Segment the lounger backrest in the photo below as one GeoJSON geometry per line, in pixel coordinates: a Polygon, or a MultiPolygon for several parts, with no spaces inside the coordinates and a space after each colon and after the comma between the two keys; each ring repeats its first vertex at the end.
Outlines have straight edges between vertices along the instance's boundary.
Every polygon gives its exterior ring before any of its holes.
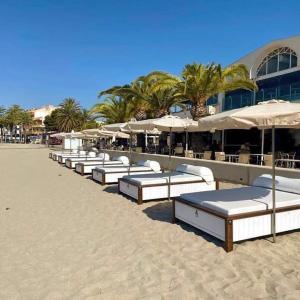
{"type": "Polygon", "coordinates": [[[150,168],[155,172],[159,172],[161,170],[160,165],[157,161],[147,160],[146,160],[144,164],[145,167],[149,167],[150,168]]]}
{"type": "Polygon", "coordinates": [[[105,153],[99,153],[97,156],[98,158],[103,159],[103,157],[105,161],[108,161],[110,158],[109,154],[105,153]]]}
{"type": "Polygon", "coordinates": [[[96,153],[91,151],[91,152],[88,153],[88,156],[91,157],[96,157],[96,153]]]}
{"type": "Polygon", "coordinates": [[[129,160],[127,156],[115,156],[117,157],[114,157],[113,156],[112,161],[120,161],[124,164],[129,164],[129,160]]]}
{"type": "Polygon", "coordinates": [[[212,170],[206,167],[190,165],[186,164],[181,164],[176,167],[176,171],[179,172],[186,173],[198,176],[200,177],[207,182],[213,182],[214,180],[214,178],[212,170]]]}
{"type": "MultiPolygon", "coordinates": [[[[300,194],[300,179],[291,178],[280,176],[276,176],[275,186],[276,190],[286,192],[298,194],[300,194]]],[[[272,176],[268,174],[263,174],[255,179],[253,183],[253,186],[265,188],[270,189],[272,189],[272,176]]]]}
{"type": "Polygon", "coordinates": [[[74,154],[78,153],[78,150],[74,149],[70,151],[72,152],[70,153],[74,154]]]}
{"type": "Polygon", "coordinates": [[[81,151],[83,150],[79,151],[80,156],[81,155],[85,155],[86,153],[86,151],[81,151]]]}

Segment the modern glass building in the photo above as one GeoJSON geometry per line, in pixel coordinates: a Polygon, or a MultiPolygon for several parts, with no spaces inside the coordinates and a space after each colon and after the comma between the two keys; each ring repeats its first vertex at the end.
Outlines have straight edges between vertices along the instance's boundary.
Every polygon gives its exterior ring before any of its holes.
{"type": "Polygon", "coordinates": [[[222,111],[256,104],[256,103],[272,99],[281,99],[291,101],[300,101],[300,36],[295,36],[287,39],[277,40],[266,45],[254,51],[234,62],[233,64],[244,64],[248,68],[251,79],[255,80],[259,88],[258,92],[251,92],[243,90],[239,90],[221,95],[219,95],[218,100],[219,110],[222,111]]]}
{"type": "MultiPolygon", "coordinates": [[[[295,102],[300,102],[300,36],[296,36],[290,38],[278,40],[272,42],[248,54],[231,64],[243,64],[248,68],[250,78],[254,80],[257,84],[259,89],[255,92],[244,90],[238,90],[225,94],[220,94],[215,97],[210,98],[207,102],[207,106],[216,106],[216,113],[246,106],[254,105],[260,102],[272,99],[280,99],[295,102]]],[[[242,143],[249,142],[251,145],[251,150],[256,153],[260,153],[261,143],[261,130],[254,129],[249,131],[229,130],[225,130],[225,150],[229,153],[237,151],[242,143]]],[[[300,148],[300,130],[281,129],[276,131],[277,139],[276,149],[286,152],[293,151],[298,144],[300,148]]],[[[203,134],[194,133],[190,134],[191,138],[191,144],[197,145],[195,151],[201,151],[202,146],[211,142],[207,141],[200,142],[203,134]]],[[[270,151],[271,139],[271,132],[265,130],[265,152],[270,151]]],[[[175,114],[183,117],[191,117],[189,111],[182,111],[175,114]]],[[[219,131],[209,138],[220,141],[221,135],[219,131]]]]}

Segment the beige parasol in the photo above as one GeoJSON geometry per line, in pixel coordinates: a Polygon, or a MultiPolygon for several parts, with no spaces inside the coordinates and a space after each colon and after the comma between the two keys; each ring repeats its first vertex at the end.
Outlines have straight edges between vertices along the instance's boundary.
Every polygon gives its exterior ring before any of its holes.
{"type": "Polygon", "coordinates": [[[174,132],[195,131],[199,131],[198,124],[197,122],[187,118],[181,118],[176,116],[168,115],[161,118],[143,120],[141,121],[136,121],[128,122],[128,127],[132,130],[138,130],[151,131],[156,130],[170,132],[169,155],[169,169],[168,192],[168,198],[170,201],[170,182],[171,178],[170,174],[171,164],[171,137],[172,131],[174,132]]]}

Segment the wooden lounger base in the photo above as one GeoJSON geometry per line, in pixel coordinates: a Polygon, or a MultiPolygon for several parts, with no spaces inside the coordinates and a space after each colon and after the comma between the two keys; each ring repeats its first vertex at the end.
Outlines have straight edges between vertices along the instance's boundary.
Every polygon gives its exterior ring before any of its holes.
{"type": "MultiPolygon", "coordinates": [[[[224,248],[227,253],[233,250],[233,243],[236,242],[271,235],[271,222],[272,210],[259,211],[255,212],[237,214],[228,216],[214,210],[206,208],[185,200],[179,197],[173,200],[173,222],[182,221],[211,235],[224,242],[224,248]]],[[[276,233],[291,231],[300,228],[300,205],[296,205],[276,209],[276,233]]]]}

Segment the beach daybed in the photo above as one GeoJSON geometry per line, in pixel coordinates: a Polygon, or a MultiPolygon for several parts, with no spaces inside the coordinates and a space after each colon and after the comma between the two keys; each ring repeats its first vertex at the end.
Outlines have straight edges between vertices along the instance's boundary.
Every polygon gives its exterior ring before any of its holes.
{"type": "Polygon", "coordinates": [[[109,161],[110,156],[106,153],[100,153],[96,155],[96,153],[95,152],[91,152],[87,157],[75,157],[67,158],[65,162],[66,167],[74,169],[77,163],[82,162],[88,161],[93,162],[98,162],[109,161]]]}
{"type": "Polygon", "coordinates": [[[68,155],[66,154],[78,155],[79,151],[80,150],[76,150],[72,149],[74,150],[69,151],[71,150],[56,151],[52,152],[49,153],[49,158],[51,158],[56,161],[58,160],[58,156],[61,155],[68,155]]]}
{"type": "Polygon", "coordinates": [[[87,151],[80,151],[76,154],[62,154],[57,156],[57,161],[62,164],[64,164],[66,159],[74,157],[88,157],[88,155],[89,155],[87,151]]]}
{"type": "MultiPolygon", "coordinates": [[[[272,177],[269,175],[263,175],[255,179],[252,186],[207,192],[193,193],[182,193],[181,196],[173,200],[173,221],[181,220],[223,241],[225,250],[228,252],[233,250],[233,243],[239,241],[269,235],[271,234],[272,196],[272,177]]],[[[276,232],[279,233],[300,228],[300,179],[294,179],[276,176],[276,232]]]]}
{"type": "Polygon", "coordinates": [[[113,166],[117,167],[118,166],[122,167],[125,166],[129,166],[129,161],[128,157],[124,156],[117,156],[112,158],[112,160],[105,160],[103,165],[103,160],[101,161],[84,161],[76,163],[75,170],[78,173],[82,175],[91,174],[93,169],[97,167],[109,166],[113,166]]]}
{"type": "Polygon", "coordinates": [[[101,183],[102,185],[114,183],[118,183],[118,179],[124,176],[129,175],[161,173],[160,164],[155,161],[148,160],[144,161],[139,161],[136,165],[130,166],[116,166],[110,167],[112,166],[103,167],[99,166],[92,170],[92,176],[93,180],[101,183]]]}
{"type": "Polygon", "coordinates": [[[65,150],[53,151],[49,152],[49,158],[52,159],[53,159],[53,155],[67,154],[70,153],[68,154],[73,153],[78,153],[78,150],[74,150],[74,149],[72,150],[65,150]]]}
{"type": "Polygon", "coordinates": [[[142,204],[145,201],[163,199],[168,198],[168,185],[169,177],[171,174],[170,187],[170,197],[177,197],[183,193],[215,190],[217,187],[217,183],[214,178],[212,171],[209,168],[184,164],[182,164],[177,166],[175,171],[170,173],[147,174],[143,175],[135,175],[125,176],[119,179],[118,186],[119,192],[128,196],[136,200],[138,204],[142,204]]]}

